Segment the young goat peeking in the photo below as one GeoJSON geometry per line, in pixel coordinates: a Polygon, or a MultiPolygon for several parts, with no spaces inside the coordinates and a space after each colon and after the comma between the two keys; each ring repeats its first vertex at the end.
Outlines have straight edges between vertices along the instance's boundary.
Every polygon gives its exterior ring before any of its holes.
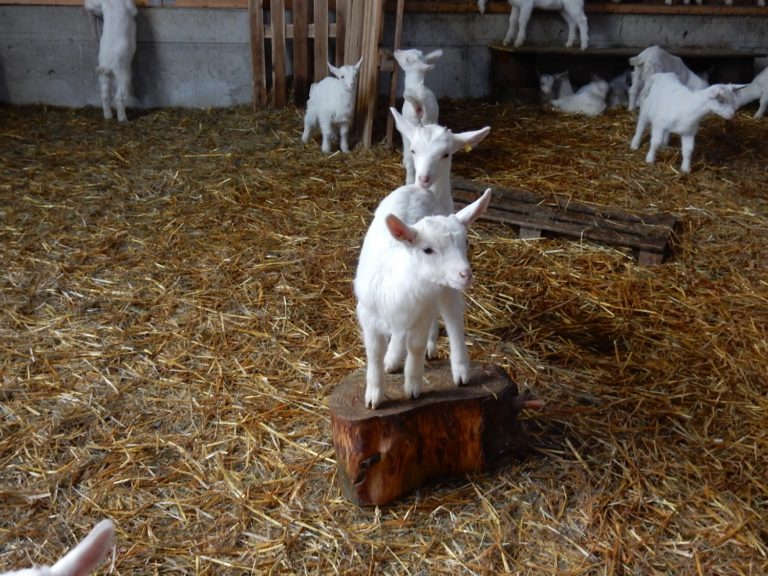
{"type": "Polygon", "coordinates": [[[428,335],[438,312],[444,319],[450,342],[450,356],[453,380],[456,385],[467,384],[470,377],[470,361],[464,338],[464,302],[462,292],[472,284],[472,273],[467,254],[467,227],[485,212],[490,201],[491,189],[487,190],[479,199],[454,214],[419,217],[422,213],[433,214],[438,202],[432,191],[412,185],[406,185],[395,190],[381,202],[365,237],[354,283],[357,300],[357,316],[362,329],[367,359],[365,406],[376,409],[384,399],[384,375],[387,338],[404,340],[407,353],[404,372],[406,396],[417,399],[421,392],[428,335]]]}
{"type": "Polygon", "coordinates": [[[52,566],[46,566],[23,569],[15,571],[0,573],[0,576],[85,576],[93,571],[107,555],[113,544],[114,534],[114,524],[110,519],[100,521],[83,540],[60,560],[52,566]]]}

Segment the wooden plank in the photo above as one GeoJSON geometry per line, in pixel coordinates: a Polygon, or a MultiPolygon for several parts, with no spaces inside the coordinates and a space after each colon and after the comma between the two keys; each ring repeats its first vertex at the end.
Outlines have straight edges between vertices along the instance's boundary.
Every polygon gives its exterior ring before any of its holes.
{"type": "MultiPolygon", "coordinates": [[[[402,38],[402,26],[403,18],[404,0],[398,0],[396,10],[394,43],[393,52],[400,49],[402,38]]],[[[388,109],[395,106],[396,100],[399,77],[399,66],[393,61],[393,69],[390,78],[390,85],[388,101],[388,109]]],[[[387,118],[385,140],[387,147],[393,148],[394,119],[387,109],[387,118]]]]}
{"type": "Polygon", "coordinates": [[[287,80],[285,56],[285,13],[283,0],[271,0],[271,9],[270,9],[272,40],[272,64],[273,68],[272,75],[273,80],[272,87],[272,103],[274,107],[285,107],[287,100],[287,80]]]}
{"type": "MultiPolygon", "coordinates": [[[[529,192],[517,190],[494,187],[491,204],[484,217],[488,220],[519,226],[521,239],[539,238],[543,232],[633,249],[638,252],[638,262],[642,264],[660,263],[669,250],[677,220],[674,215],[661,213],[651,214],[630,213],[604,207],[573,201],[564,197],[556,197],[554,205],[544,204],[542,200],[529,192]]],[[[454,179],[454,198],[459,205],[467,204],[475,200],[489,186],[462,179],[454,179]]]]}
{"type": "Polygon", "coordinates": [[[303,107],[308,99],[309,83],[309,64],[308,41],[309,8],[308,0],[293,0],[293,84],[294,104],[298,107],[303,107]]]}
{"type": "Polygon", "coordinates": [[[318,82],[327,76],[328,72],[327,68],[328,56],[328,4],[327,0],[314,0],[314,82],[318,82]]]}
{"type": "Polygon", "coordinates": [[[343,63],[345,58],[345,54],[347,30],[347,23],[349,20],[349,7],[348,0],[336,0],[336,32],[335,61],[337,65],[343,63]]]}
{"type": "Polygon", "coordinates": [[[264,36],[263,7],[262,0],[249,0],[248,4],[251,48],[252,66],[252,87],[253,97],[252,106],[254,110],[265,107],[267,103],[267,96],[264,36]]]}

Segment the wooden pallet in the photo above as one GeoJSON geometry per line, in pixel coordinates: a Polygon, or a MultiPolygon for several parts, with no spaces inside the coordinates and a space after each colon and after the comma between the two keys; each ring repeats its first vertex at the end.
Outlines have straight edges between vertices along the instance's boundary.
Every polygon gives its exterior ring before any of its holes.
{"type": "MultiPolygon", "coordinates": [[[[550,203],[530,192],[490,186],[493,193],[490,206],[483,218],[491,221],[504,223],[518,227],[520,239],[534,239],[543,236],[565,236],[581,240],[588,240],[613,246],[631,248],[640,265],[661,264],[670,253],[676,225],[678,221],[676,216],[666,213],[643,214],[626,212],[605,207],[577,202],[559,194],[550,203]]],[[[463,206],[477,199],[488,186],[465,179],[453,178],[453,195],[457,206],[463,206]]]]}

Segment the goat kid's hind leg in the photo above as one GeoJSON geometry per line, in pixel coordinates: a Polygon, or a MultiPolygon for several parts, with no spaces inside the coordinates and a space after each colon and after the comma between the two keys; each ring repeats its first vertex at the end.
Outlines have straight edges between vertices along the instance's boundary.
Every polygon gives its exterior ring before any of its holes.
{"type": "Polygon", "coordinates": [[[464,317],[465,305],[462,293],[454,289],[446,289],[441,296],[440,303],[440,313],[444,321],[450,344],[450,357],[453,380],[456,385],[469,384],[471,373],[471,364],[465,340],[464,327],[464,317]]]}
{"type": "Polygon", "coordinates": [[[302,142],[306,144],[309,140],[312,134],[313,129],[315,126],[317,121],[316,116],[314,113],[309,110],[305,112],[304,123],[304,130],[302,136],[302,142]]]}
{"type": "Polygon", "coordinates": [[[321,149],[324,154],[329,154],[331,150],[332,130],[332,124],[330,119],[321,117],[319,121],[322,134],[322,140],[321,149]]]}
{"type": "Polygon", "coordinates": [[[383,368],[386,343],[386,336],[370,328],[366,328],[363,324],[363,335],[366,352],[367,366],[366,375],[365,406],[369,408],[374,409],[380,405],[384,398],[384,372],[383,368]]]}
{"type": "Polygon", "coordinates": [[[561,14],[567,24],[568,30],[568,35],[565,47],[571,47],[574,45],[576,37],[576,22],[568,12],[564,11],[561,14]]]}
{"type": "Polygon", "coordinates": [[[655,162],[656,154],[657,150],[664,140],[665,130],[658,128],[652,126],[651,131],[651,135],[649,149],[645,160],[648,164],[655,162]]]}
{"type": "Polygon", "coordinates": [[[345,122],[339,123],[340,146],[341,152],[347,153],[350,151],[348,143],[349,124],[345,122]]]}
{"type": "Polygon", "coordinates": [[[648,122],[647,116],[641,112],[638,117],[637,127],[633,138],[630,145],[632,150],[638,150],[640,146],[644,132],[647,126],[648,122]]]}
{"type": "Polygon", "coordinates": [[[515,47],[519,47],[523,45],[526,38],[527,28],[533,7],[533,2],[531,1],[523,5],[519,10],[519,16],[517,20],[517,36],[514,45],[515,47]]]}
{"type": "Polygon", "coordinates": [[[113,118],[111,106],[111,81],[109,72],[97,72],[100,86],[100,94],[104,118],[108,120],[113,118]]]}
{"type": "Polygon", "coordinates": [[[754,118],[762,118],[768,106],[768,91],[761,96],[760,100],[759,107],[754,116],[754,118]]]}
{"type": "Polygon", "coordinates": [[[391,373],[396,372],[403,368],[406,354],[406,337],[404,333],[395,332],[391,335],[384,360],[384,367],[386,372],[391,373]]]}

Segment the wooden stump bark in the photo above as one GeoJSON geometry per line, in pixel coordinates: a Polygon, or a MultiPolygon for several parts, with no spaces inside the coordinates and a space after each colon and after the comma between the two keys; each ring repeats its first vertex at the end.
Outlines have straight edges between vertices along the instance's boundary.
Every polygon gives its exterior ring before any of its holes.
{"type": "Polygon", "coordinates": [[[517,386],[501,368],[491,365],[475,366],[469,386],[456,387],[453,383],[449,363],[430,364],[425,373],[425,384],[420,398],[413,400],[405,399],[402,374],[387,375],[385,386],[386,401],[376,411],[364,407],[365,368],[352,373],[339,384],[330,397],[331,427],[337,462],[339,482],[344,496],[360,506],[385,504],[432,480],[490,470],[522,451],[525,441],[517,416],[524,407],[540,407],[540,402],[519,397],[517,386]]]}

